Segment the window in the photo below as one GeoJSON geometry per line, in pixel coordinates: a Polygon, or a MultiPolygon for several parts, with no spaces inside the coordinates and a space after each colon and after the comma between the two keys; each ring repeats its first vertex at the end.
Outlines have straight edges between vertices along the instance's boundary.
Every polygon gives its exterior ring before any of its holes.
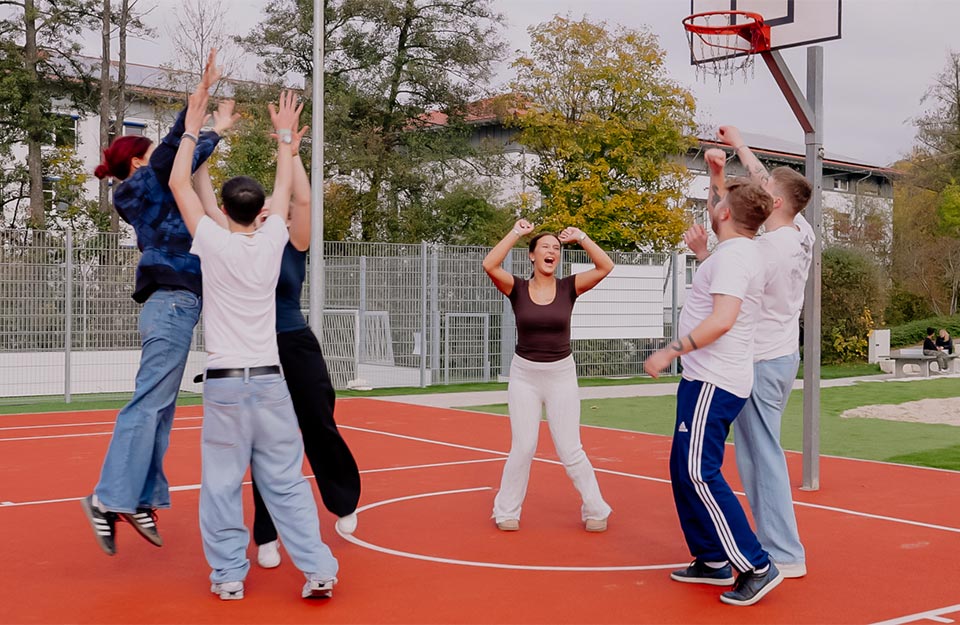
{"type": "Polygon", "coordinates": [[[845,241],[850,239],[853,233],[854,224],[851,215],[838,211],[833,214],[833,234],[836,240],[841,241],[845,241]]]}
{"type": "Polygon", "coordinates": [[[849,190],[849,180],[845,178],[835,177],[833,179],[833,188],[835,191],[848,192],[849,190]]]}
{"type": "Polygon", "coordinates": [[[685,284],[688,286],[692,284],[696,270],[697,270],[699,263],[695,255],[686,255],[685,278],[685,284]]]}
{"type": "Polygon", "coordinates": [[[48,141],[45,145],[53,147],[71,147],[75,148],[77,145],[77,117],[69,114],[58,114],[55,119],[51,133],[48,141]]]}

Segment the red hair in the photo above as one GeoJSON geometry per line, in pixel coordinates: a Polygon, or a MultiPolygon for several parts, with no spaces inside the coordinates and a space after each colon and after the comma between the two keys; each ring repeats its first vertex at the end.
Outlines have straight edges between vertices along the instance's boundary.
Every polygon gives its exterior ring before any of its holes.
{"type": "Polygon", "coordinates": [[[102,179],[109,175],[121,180],[125,179],[131,174],[133,158],[143,158],[152,144],[151,140],[142,136],[123,136],[114,140],[108,148],[103,151],[103,159],[94,172],[95,176],[102,179]]]}

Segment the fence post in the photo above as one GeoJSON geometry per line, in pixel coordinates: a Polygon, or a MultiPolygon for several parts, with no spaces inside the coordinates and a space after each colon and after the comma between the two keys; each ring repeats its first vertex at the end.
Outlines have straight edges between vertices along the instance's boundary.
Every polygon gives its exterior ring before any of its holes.
{"type": "Polygon", "coordinates": [[[65,316],[64,337],[64,403],[71,403],[71,362],[72,340],[72,311],[73,289],[73,236],[72,229],[67,227],[65,231],[65,297],[64,312],[65,316]]]}
{"type": "Polygon", "coordinates": [[[426,385],[427,334],[428,326],[428,305],[427,242],[421,240],[421,332],[419,344],[420,358],[420,387],[425,389],[426,385]]]}
{"type": "Polygon", "coordinates": [[[441,351],[440,347],[441,327],[440,311],[439,300],[439,251],[435,245],[431,255],[431,289],[430,287],[432,327],[431,338],[431,358],[432,380],[439,380],[441,351]]]}
{"type": "Polygon", "coordinates": [[[368,355],[365,350],[367,345],[365,327],[365,315],[367,308],[367,258],[365,255],[360,257],[359,272],[359,289],[358,320],[359,334],[358,351],[356,355],[358,363],[368,361],[368,355]]]}

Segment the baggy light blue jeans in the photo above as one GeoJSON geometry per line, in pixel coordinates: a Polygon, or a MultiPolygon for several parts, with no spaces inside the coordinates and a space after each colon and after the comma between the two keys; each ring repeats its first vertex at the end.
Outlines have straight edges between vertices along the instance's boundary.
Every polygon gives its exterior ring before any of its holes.
{"type": "Polygon", "coordinates": [[[139,508],[170,508],[169,484],[163,472],[162,462],[169,443],[177,397],[189,353],[194,328],[198,321],[201,309],[201,299],[189,290],[156,290],[145,303],[139,317],[142,351],[132,399],[118,414],[113,433],[95,492],[103,507],[111,511],[133,513],[139,508]]]}
{"type": "Polygon", "coordinates": [[[754,385],[749,399],[734,422],[734,437],[737,467],[755,520],[758,540],[777,564],[805,564],[805,553],[799,537],[792,496],[791,486],[785,456],[780,443],[781,421],[799,367],[799,352],[786,356],[754,363],[754,385]]]}
{"type": "Polygon", "coordinates": [[[213,584],[244,580],[250,567],[246,553],[250,537],[243,518],[242,485],[248,466],[256,477],[259,491],[293,563],[308,579],[329,580],[336,578],[339,564],[321,538],[316,501],[302,472],[303,442],[287,385],[281,375],[209,379],[204,384],[204,419],[202,433],[202,473],[199,512],[204,552],[212,571],[210,577],[213,584]]]}
{"type": "Polygon", "coordinates": [[[545,405],[549,429],[558,455],[582,500],[581,519],[607,519],[612,510],[602,497],[594,469],[582,447],[580,436],[580,406],[575,363],[572,355],[557,362],[534,362],[515,355],[511,364],[508,391],[509,414],[511,425],[511,448],[503,471],[500,488],[494,502],[493,518],[498,522],[510,519],[519,519],[529,480],[530,469],[537,448],[542,411],[545,405]]]}

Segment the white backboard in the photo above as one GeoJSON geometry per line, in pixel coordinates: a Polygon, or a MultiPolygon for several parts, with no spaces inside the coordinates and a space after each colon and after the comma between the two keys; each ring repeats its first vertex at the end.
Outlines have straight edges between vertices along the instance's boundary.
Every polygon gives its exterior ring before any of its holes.
{"type": "MultiPolygon", "coordinates": [[[[612,272],[594,288],[578,297],[573,312],[571,323],[571,339],[608,339],[659,338],[663,336],[664,326],[664,267],[660,265],[646,266],[616,265],[612,272]]],[[[594,268],[593,264],[573,263],[571,269],[572,275],[594,268]]]]}
{"type": "MultiPolygon", "coordinates": [[[[715,11],[743,11],[757,13],[763,16],[765,23],[771,27],[771,50],[800,46],[841,38],[841,0],[691,0],[691,14],[715,11]]],[[[691,58],[691,63],[704,62],[744,54],[731,52],[722,48],[708,49],[706,58],[697,60],[691,58]]]]}

